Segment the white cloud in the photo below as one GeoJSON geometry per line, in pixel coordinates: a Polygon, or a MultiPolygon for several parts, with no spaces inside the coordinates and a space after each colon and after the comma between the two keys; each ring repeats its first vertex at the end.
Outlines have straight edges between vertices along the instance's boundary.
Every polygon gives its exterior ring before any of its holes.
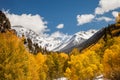
{"type": "Polygon", "coordinates": [[[45,21],[43,21],[43,17],[39,16],[41,15],[35,14],[37,15],[25,14],[20,15],[14,14],[10,14],[9,12],[5,11],[4,12],[9,19],[11,23],[12,26],[20,25],[26,28],[32,29],[34,31],[38,33],[42,33],[46,31],[47,29],[48,31],[46,24],[48,23],[45,21]]]}
{"type": "Polygon", "coordinates": [[[107,22],[112,21],[113,21],[113,19],[108,17],[103,16],[103,17],[96,18],[96,20],[100,21],[104,21],[103,20],[107,22]]]}
{"type": "Polygon", "coordinates": [[[112,12],[113,17],[117,17],[119,12],[115,11],[112,12]]]}
{"type": "Polygon", "coordinates": [[[78,24],[76,25],[83,25],[83,24],[91,22],[95,17],[94,15],[90,14],[84,14],[82,15],[77,15],[77,20],[78,24]]]}
{"type": "Polygon", "coordinates": [[[65,34],[59,31],[57,31],[53,33],[48,37],[53,38],[58,38],[62,40],[65,40],[70,38],[71,36],[72,35],[65,34]]]}
{"type": "Polygon", "coordinates": [[[59,26],[58,24],[56,28],[60,29],[64,28],[64,24],[59,24],[59,26]]]}
{"type": "Polygon", "coordinates": [[[57,31],[53,33],[52,32],[51,37],[62,37],[64,34],[58,31],[57,31]]]}
{"type": "Polygon", "coordinates": [[[99,8],[98,6],[95,10],[95,14],[104,14],[106,12],[110,12],[108,11],[114,10],[120,8],[120,0],[100,0],[99,3],[99,8]]]}
{"type": "Polygon", "coordinates": [[[107,22],[115,20],[114,19],[107,17],[104,16],[104,13],[111,11],[114,11],[112,13],[112,14],[115,18],[118,13],[119,12],[115,11],[112,10],[119,9],[120,7],[120,0],[99,0],[98,8],[97,6],[95,9],[95,10],[94,14],[87,14],[77,15],[77,20],[78,24],[76,25],[81,25],[94,21],[92,20],[102,21],[106,21],[107,22]],[[97,15],[101,15],[103,17],[98,17],[97,19],[97,15]]]}

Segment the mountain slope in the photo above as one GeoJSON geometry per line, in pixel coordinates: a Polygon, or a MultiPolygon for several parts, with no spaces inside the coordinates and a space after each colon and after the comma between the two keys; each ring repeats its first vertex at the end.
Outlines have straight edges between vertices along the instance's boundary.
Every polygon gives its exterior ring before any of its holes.
{"type": "MultiPolygon", "coordinates": [[[[65,41],[63,40],[62,39],[58,37],[53,37],[55,36],[51,37],[47,37],[42,34],[38,34],[33,31],[30,29],[25,28],[21,26],[13,26],[12,28],[16,30],[17,31],[17,35],[20,37],[22,37],[23,34],[26,38],[30,38],[31,39],[33,44],[36,43],[43,48],[48,48],[46,49],[51,50],[55,47],[57,46],[62,42],[60,41],[65,41]]],[[[69,38],[67,35],[66,38],[69,38]]],[[[64,37],[64,39],[65,39],[65,38],[64,37]]]]}
{"type": "Polygon", "coordinates": [[[77,48],[81,51],[86,48],[93,44],[94,44],[100,40],[102,37],[106,42],[107,38],[107,35],[110,35],[111,37],[120,35],[120,25],[112,24],[113,25],[108,25],[108,27],[103,28],[97,32],[95,34],[85,41],[78,45],[71,46],[70,48],[64,49],[60,51],[63,52],[67,52],[67,53],[71,51],[73,48],[77,48]]]}
{"type": "Polygon", "coordinates": [[[70,36],[63,34],[60,36],[59,35],[59,33],[55,33],[58,34],[58,36],[53,35],[47,36],[46,36],[42,34],[38,34],[33,31],[29,29],[27,29],[21,26],[13,26],[12,28],[16,30],[18,36],[22,37],[23,34],[26,38],[30,38],[32,40],[33,44],[36,43],[43,48],[45,48],[50,51],[60,51],[64,49],[67,49],[74,46],[78,45],[86,40],[93,35],[96,31],[97,30],[92,30],[86,31],[88,32],[82,31],[77,33],[72,36],[70,36]]]}
{"type": "Polygon", "coordinates": [[[72,36],[69,40],[70,41],[67,41],[63,43],[58,47],[54,50],[56,51],[62,51],[66,52],[64,50],[68,49],[72,47],[80,45],[82,43],[88,39],[95,33],[98,31],[95,30],[88,30],[87,32],[83,31],[77,33],[72,36]]]}

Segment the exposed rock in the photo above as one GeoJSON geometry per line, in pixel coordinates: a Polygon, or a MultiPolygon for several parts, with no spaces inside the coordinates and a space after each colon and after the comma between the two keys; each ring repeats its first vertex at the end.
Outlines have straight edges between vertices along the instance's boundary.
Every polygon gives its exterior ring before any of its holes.
{"type": "Polygon", "coordinates": [[[116,18],[116,23],[119,23],[120,25],[120,13],[118,13],[118,16],[116,18]]]}
{"type": "Polygon", "coordinates": [[[0,11],[0,32],[2,32],[2,33],[7,31],[7,30],[11,29],[11,25],[8,19],[2,11],[0,11]]]}

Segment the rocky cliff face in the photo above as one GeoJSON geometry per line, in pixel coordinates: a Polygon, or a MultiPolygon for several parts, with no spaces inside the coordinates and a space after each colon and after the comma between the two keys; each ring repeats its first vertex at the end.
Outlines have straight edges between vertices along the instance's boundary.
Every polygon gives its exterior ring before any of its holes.
{"type": "Polygon", "coordinates": [[[8,19],[2,11],[0,11],[0,32],[2,32],[2,33],[7,31],[7,30],[11,29],[11,25],[8,19]]]}

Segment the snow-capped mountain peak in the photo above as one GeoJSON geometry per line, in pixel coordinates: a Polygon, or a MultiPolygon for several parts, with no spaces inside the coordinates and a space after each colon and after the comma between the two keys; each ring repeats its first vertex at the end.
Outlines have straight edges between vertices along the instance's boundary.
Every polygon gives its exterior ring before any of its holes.
{"type": "Polygon", "coordinates": [[[18,36],[22,37],[23,34],[26,38],[30,38],[34,44],[35,43],[36,43],[43,48],[45,48],[50,51],[60,51],[64,49],[68,48],[74,45],[77,45],[83,42],[93,35],[96,31],[97,30],[91,30],[84,32],[86,31],[82,31],[77,33],[73,35],[69,35],[61,33],[58,31],[48,36],[46,36],[43,34],[38,34],[33,31],[30,29],[25,28],[21,26],[13,26],[12,28],[16,30],[18,36]]]}
{"type": "Polygon", "coordinates": [[[96,30],[90,30],[86,31],[82,31],[78,32],[71,37],[68,41],[62,43],[61,45],[54,49],[54,51],[63,51],[67,49],[76,45],[78,45],[85,41],[89,38],[98,31],[96,30]]]}
{"type": "Polygon", "coordinates": [[[81,31],[75,34],[76,36],[81,37],[85,39],[87,39],[91,37],[94,33],[96,33],[97,30],[91,29],[92,30],[85,31],[81,31]]]}

